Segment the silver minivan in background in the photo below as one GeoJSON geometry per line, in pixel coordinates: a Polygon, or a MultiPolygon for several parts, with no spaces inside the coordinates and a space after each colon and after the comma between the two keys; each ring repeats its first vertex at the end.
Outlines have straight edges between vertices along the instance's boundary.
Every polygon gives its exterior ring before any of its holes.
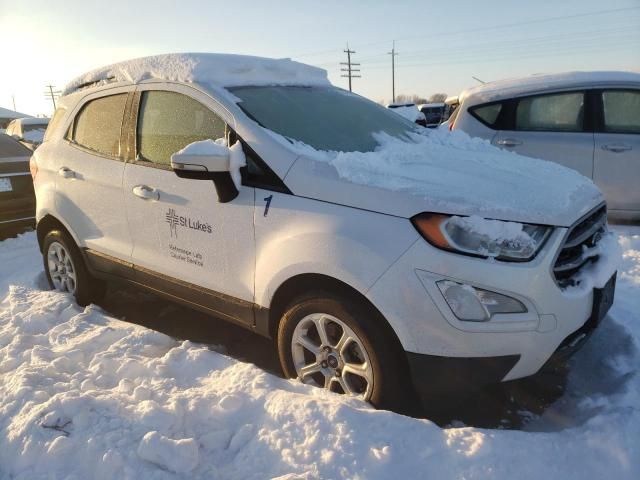
{"type": "Polygon", "coordinates": [[[561,74],[535,75],[524,78],[493,82],[474,87],[461,93],[459,111],[449,121],[451,130],[461,130],[472,136],[484,138],[498,146],[524,155],[553,161],[574,169],[593,180],[604,193],[608,204],[610,217],[629,220],[640,220],[640,73],[628,72],[570,72],[561,74]]]}

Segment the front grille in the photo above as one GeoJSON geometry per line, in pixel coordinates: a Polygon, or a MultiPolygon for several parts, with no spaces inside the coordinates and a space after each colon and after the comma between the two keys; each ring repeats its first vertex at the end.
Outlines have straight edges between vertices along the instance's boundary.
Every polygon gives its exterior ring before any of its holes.
{"type": "Polygon", "coordinates": [[[589,252],[597,243],[606,231],[607,223],[606,206],[602,206],[592,212],[571,227],[567,235],[559,253],[553,268],[553,272],[557,283],[562,289],[576,284],[575,276],[585,265],[597,261],[598,256],[589,252]]]}

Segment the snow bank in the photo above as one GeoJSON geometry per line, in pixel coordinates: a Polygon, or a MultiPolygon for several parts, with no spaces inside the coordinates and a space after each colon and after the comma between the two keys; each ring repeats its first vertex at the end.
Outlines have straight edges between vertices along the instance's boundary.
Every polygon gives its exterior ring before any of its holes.
{"type": "Polygon", "coordinates": [[[585,375],[592,375],[593,366],[608,364],[614,373],[616,389],[605,396],[592,390],[574,391],[580,410],[590,412],[583,422],[555,432],[528,432],[458,428],[441,429],[431,422],[373,410],[362,403],[270,375],[256,367],[229,358],[201,345],[177,341],[148,329],[115,320],[95,306],[80,308],[65,294],[42,290],[41,262],[34,233],[0,243],[0,478],[32,480],[51,478],[185,479],[346,478],[381,479],[396,478],[593,479],[640,479],[640,379],[637,373],[640,344],[640,327],[635,320],[640,304],[640,227],[620,232],[619,240],[626,251],[615,304],[611,314],[586,348],[594,347],[588,357],[580,351],[574,365],[575,371],[585,364],[585,375]],[[614,329],[626,331],[624,339],[610,335],[614,329]]]}
{"type": "Polygon", "coordinates": [[[268,85],[292,85],[321,86],[330,85],[325,70],[286,59],[274,59],[241,55],[205,53],[178,53],[144,57],[126,61],[93,70],[78,77],[65,86],[61,95],[68,95],[85,84],[96,82],[119,81],[136,83],[151,78],[169,81],[210,84],[222,87],[268,85]]]}

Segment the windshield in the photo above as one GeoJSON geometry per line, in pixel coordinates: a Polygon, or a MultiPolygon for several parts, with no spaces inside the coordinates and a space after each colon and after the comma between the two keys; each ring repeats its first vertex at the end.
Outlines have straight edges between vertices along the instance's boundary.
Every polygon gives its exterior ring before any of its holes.
{"type": "Polygon", "coordinates": [[[375,133],[383,132],[395,137],[399,137],[415,129],[415,125],[393,112],[367,99],[333,87],[305,87],[268,86],[264,87],[237,87],[228,89],[243,101],[237,105],[248,115],[264,127],[292,140],[300,141],[318,150],[350,152],[355,151],[366,152],[373,151],[378,145],[374,137],[375,133]]]}

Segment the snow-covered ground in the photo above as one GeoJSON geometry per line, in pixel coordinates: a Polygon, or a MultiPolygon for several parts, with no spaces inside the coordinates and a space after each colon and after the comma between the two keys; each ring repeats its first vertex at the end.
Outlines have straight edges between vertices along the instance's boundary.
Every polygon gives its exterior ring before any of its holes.
{"type": "Polygon", "coordinates": [[[625,254],[613,310],[587,345],[573,358],[565,394],[541,415],[532,417],[523,431],[478,429],[473,427],[441,428],[431,422],[371,409],[361,403],[280,378],[200,344],[179,341],[143,327],[117,320],[98,307],[79,308],[68,295],[46,291],[34,233],[0,242],[0,479],[175,478],[296,478],[399,478],[640,479],[640,377],[637,372],[640,356],[640,227],[615,227],[625,254]]]}

